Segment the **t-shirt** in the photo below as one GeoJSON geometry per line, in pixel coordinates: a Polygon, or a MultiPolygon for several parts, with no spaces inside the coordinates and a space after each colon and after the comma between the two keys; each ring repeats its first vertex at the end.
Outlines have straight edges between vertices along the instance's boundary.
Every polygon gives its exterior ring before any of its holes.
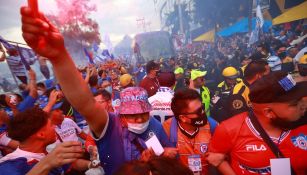
{"type": "MultiPolygon", "coordinates": [[[[32,169],[41,159],[45,157],[45,154],[41,153],[35,153],[22,150],[18,148],[13,152],[0,159],[0,174],[3,175],[24,175],[32,169]]],[[[65,166],[59,168],[53,169],[49,172],[49,175],[60,175],[62,174],[68,169],[69,165],[65,165],[65,166]]]]}
{"type": "Polygon", "coordinates": [[[107,175],[113,174],[120,166],[126,162],[133,160],[139,159],[141,154],[137,147],[134,143],[138,143],[143,149],[147,149],[145,141],[155,134],[163,147],[170,147],[171,145],[163,128],[160,122],[155,119],[150,117],[149,125],[147,129],[144,133],[140,134],[136,134],[131,132],[125,127],[121,124],[120,117],[113,113],[109,113],[107,123],[102,133],[98,139],[95,138],[96,143],[98,150],[100,160],[106,174],[107,175]]]}
{"type": "Polygon", "coordinates": [[[281,70],[281,63],[282,65],[281,59],[277,56],[270,56],[267,61],[269,65],[269,67],[270,67],[272,71],[276,71],[281,70]]]}
{"type": "MultiPolygon", "coordinates": [[[[202,172],[201,174],[207,174],[208,172],[208,164],[206,160],[205,153],[207,152],[210,139],[211,139],[211,137],[210,126],[208,122],[205,126],[199,128],[199,133],[194,137],[196,138],[189,138],[182,133],[178,127],[177,130],[177,146],[179,154],[180,159],[182,163],[188,166],[188,157],[195,154],[200,155],[201,158],[202,172]]],[[[163,123],[163,127],[169,138],[170,138],[171,132],[171,127],[173,118],[168,120],[163,123]]]]}
{"type": "MultiPolygon", "coordinates": [[[[0,151],[3,147],[4,148],[8,145],[11,140],[12,139],[7,136],[7,132],[2,132],[0,135],[0,151]]],[[[0,158],[2,158],[3,157],[1,151],[0,154],[0,158]]]]}
{"type": "MultiPolygon", "coordinates": [[[[271,150],[262,139],[260,135],[256,130],[250,120],[247,113],[245,112],[229,119],[221,123],[216,129],[209,146],[209,151],[214,152],[228,154],[230,155],[230,164],[236,174],[254,175],[257,174],[270,174],[270,159],[276,158],[271,150]]],[[[279,138],[271,137],[272,141],[276,143],[278,147],[285,157],[290,159],[291,164],[297,175],[305,175],[307,171],[307,125],[304,125],[292,130],[283,132],[279,138]]]]}
{"type": "Polygon", "coordinates": [[[74,121],[68,118],[64,118],[64,119],[61,125],[60,126],[56,125],[55,130],[64,142],[65,141],[78,141],[78,133],[79,135],[82,131],[74,121]]]}
{"type": "Polygon", "coordinates": [[[161,121],[162,124],[163,122],[168,119],[165,117],[171,117],[174,115],[171,109],[171,102],[174,95],[174,91],[167,87],[160,87],[155,95],[151,96],[148,100],[152,107],[152,110],[150,111],[150,115],[161,121]]]}
{"type": "Polygon", "coordinates": [[[159,88],[159,83],[157,78],[150,78],[147,76],[140,82],[139,86],[143,88],[147,91],[148,95],[148,97],[150,97],[154,95],[157,91],[159,88]]]}

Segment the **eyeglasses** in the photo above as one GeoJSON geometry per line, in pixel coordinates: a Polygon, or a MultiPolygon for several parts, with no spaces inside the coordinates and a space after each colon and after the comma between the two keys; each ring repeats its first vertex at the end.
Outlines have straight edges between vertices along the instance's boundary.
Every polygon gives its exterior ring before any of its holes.
{"type": "Polygon", "coordinates": [[[179,115],[191,115],[195,114],[200,115],[204,113],[205,111],[205,109],[202,105],[201,107],[196,110],[196,111],[189,113],[182,113],[179,115]]]}

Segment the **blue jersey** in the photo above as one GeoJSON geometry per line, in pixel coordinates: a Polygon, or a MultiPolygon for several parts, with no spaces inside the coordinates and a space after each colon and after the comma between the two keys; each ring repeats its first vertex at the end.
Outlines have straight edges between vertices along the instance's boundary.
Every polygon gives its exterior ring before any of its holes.
{"type": "Polygon", "coordinates": [[[103,137],[96,141],[97,146],[101,163],[107,175],[112,174],[124,163],[128,161],[135,160],[140,158],[141,153],[140,146],[143,150],[147,149],[145,142],[148,139],[154,134],[156,135],[160,142],[163,147],[171,147],[171,143],[170,143],[164,130],[160,122],[155,119],[151,117],[150,118],[148,129],[142,134],[137,134],[130,132],[127,128],[122,126],[119,116],[117,116],[113,113],[109,113],[109,120],[106,131],[103,137]],[[139,144],[134,144],[137,142],[139,144]]]}

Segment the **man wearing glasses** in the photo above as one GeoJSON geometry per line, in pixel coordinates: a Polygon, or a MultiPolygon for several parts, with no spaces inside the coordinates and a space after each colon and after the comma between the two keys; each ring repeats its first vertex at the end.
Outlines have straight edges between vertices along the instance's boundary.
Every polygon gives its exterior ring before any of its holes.
{"type": "Polygon", "coordinates": [[[199,174],[208,174],[208,164],[205,159],[205,154],[207,151],[209,142],[211,138],[214,128],[217,124],[214,120],[209,117],[207,117],[203,106],[201,97],[198,92],[192,89],[184,89],[176,92],[172,100],[171,107],[175,117],[172,118],[163,123],[164,129],[173,145],[177,147],[179,155],[180,160],[191,169],[194,173],[199,174]]]}

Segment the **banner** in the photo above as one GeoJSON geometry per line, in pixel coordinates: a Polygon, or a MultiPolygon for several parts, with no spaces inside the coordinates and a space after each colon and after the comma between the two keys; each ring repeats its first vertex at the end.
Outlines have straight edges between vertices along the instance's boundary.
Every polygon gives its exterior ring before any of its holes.
{"type": "Polygon", "coordinates": [[[264,24],[263,14],[262,16],[262,14],[260,5],[259,0],[257,0],[256,17],[256,26],[254,30],[253,30],[249,39],[249,45],[251,45],[255,43],[259,40],[259,34],[264,24]]]}

